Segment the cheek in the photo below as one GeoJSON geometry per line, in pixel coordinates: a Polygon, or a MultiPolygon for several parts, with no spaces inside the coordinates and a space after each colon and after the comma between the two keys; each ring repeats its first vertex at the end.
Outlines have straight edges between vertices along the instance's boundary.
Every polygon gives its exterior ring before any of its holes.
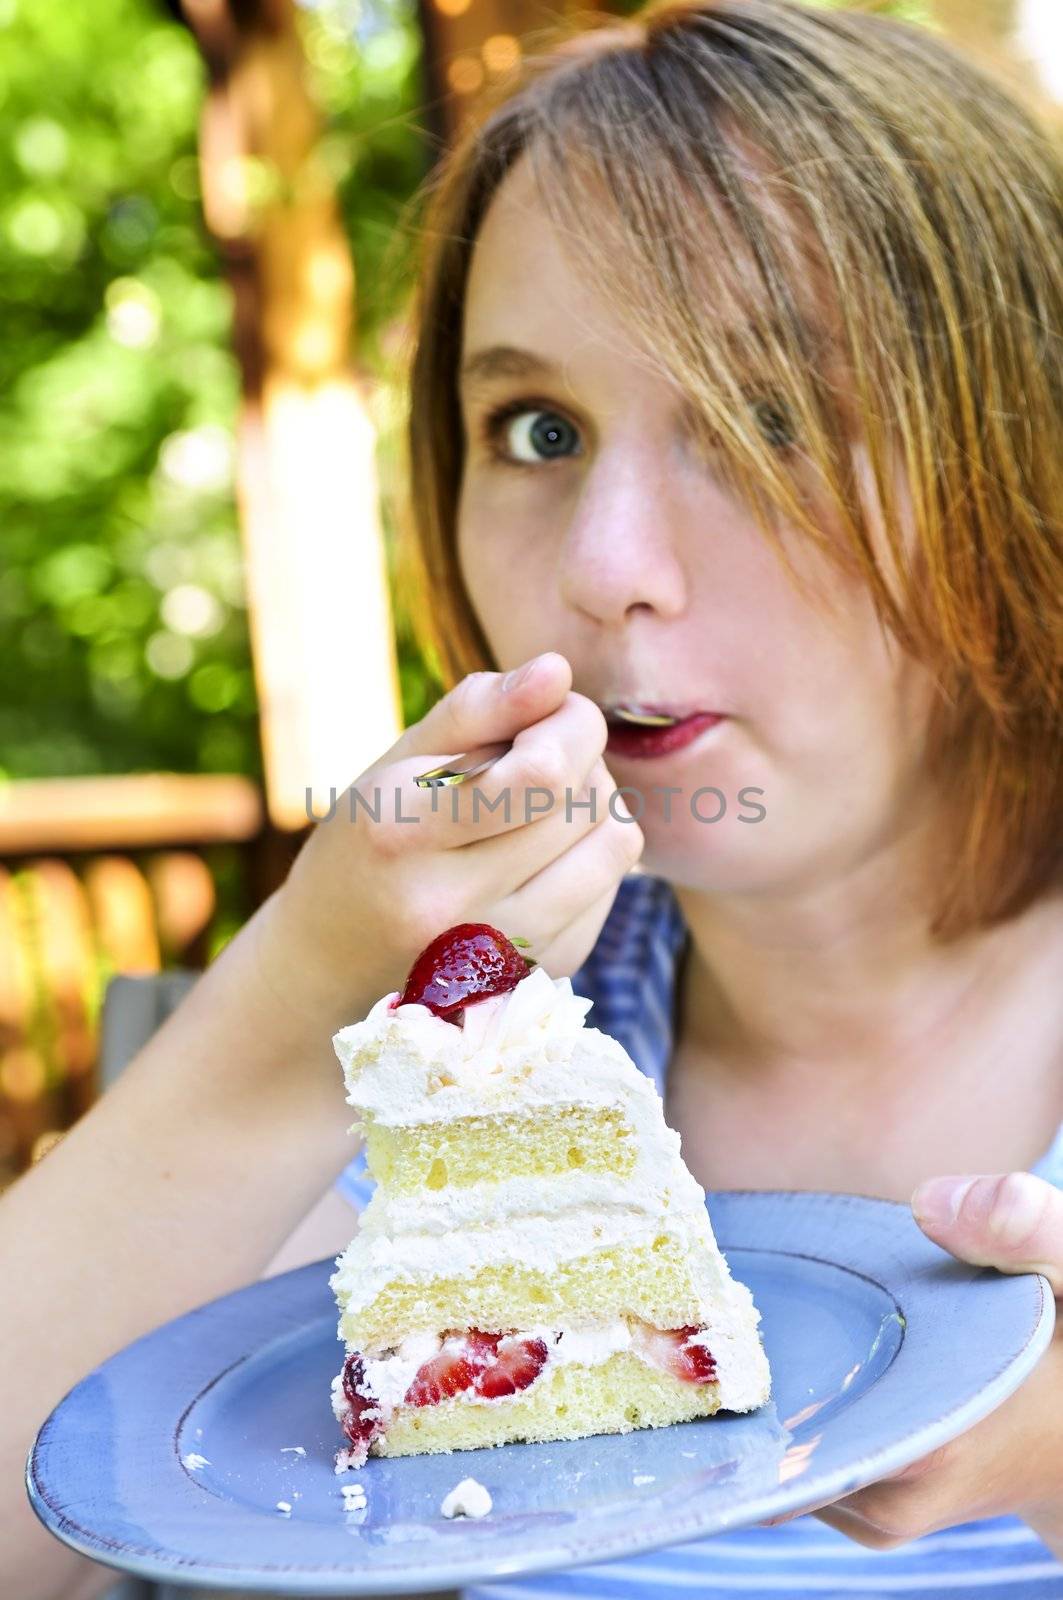
{"type": "Polygon", "coordinates": [[[484,618],[496,614],[511,602],[515,581],[511,543],[504,530],[485,518],[469,515],[460,520],[458,534],[458,553],[460,572],[467,592],[478,615],[484,618]]]}
{"type": "Polygon", "coordinates": [[[760,584],[757,627],[760,638],[773,640],[769,660],[782,724],[788,722],[798,745],[825,751],[841,744],[895,742],[907,666],[896,645],[880,626],[864,577],[841,571],[825,554],[796,539],[788,544],[788,554],[808,589],[804,593],[794,586],[781,564],[760,584]]]}
{"type": "Polygon", "coordinates": [[[925,674],[882,637],[874,623],[865,629],[828,638],[819,650],[793,716],[778,725],[780,748],[768,787],[780,793],[774,816],[784,819],[794,838],[803,837],[814,855],[820,845],[836,858],[859,860],[866,849],[907,829],[919,814],[926,791],[923,743],[929,685],[925,674]]]}
{"type": "MultiPolygon", "coordinates": [[[[808,599],[793,587],[778,560],[753,545],[745,558],[743,590],[730,593],[731,604],[714,619],[713,637],[727,636],[743,669],[734,678],[736,702],[748,715],[726,776],[732,785],[762,784],[775,798],[774,815],[799,833],[820,819],[826,828],[841,831],[881,828],[884,817],[905,803],[919,785],[930,690],[928,676],[882,631],[863,580],[843,575],[826,558],[798,541],[790,550],[798,571],[810,582],[808,599]]],[[[761,842],[768,830],[752,828],[749,832],[761,842]]]]}
{"type": "Polygon", "coordinates": [[[550,556],[545,543],[516,528],[510,520],[496,518],[469,503],[459,514],[457,541],[459,570],[469,601],[498,660],[522,660],[544,647],[540,642],[549,635],[555,586],[551,581],[550,556]]]}
{"type": "Polygon", "coordinates": [[[456,543],[459,571],[463,584],[475,611],[483,623],[485,618],[484,601],[492,593],[499,541],[491,538],[491,521],[465,486],[460,494],[457,508],[456,543]]]}
{"type": "Polygon", "coordinates": [[[895,644],[883,635],[872,613],[854,596],[849,618],[794,633],[801,641],[793,655],[787,690],[773,719],[782,753],[789,752],[796,767],[814,788],[825,782],[833,786],[882,789],[884,795],[897,783],[908,784],[921,756],[921,730],[925,721],[927,681],[920,668],[902,656],[895,644]]]}

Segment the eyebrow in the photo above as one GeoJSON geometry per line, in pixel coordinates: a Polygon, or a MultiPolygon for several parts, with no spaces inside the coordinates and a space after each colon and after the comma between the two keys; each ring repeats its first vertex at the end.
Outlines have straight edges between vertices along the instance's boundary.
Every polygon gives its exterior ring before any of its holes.
{"type": "MultiPolygon", "coordinates": [[[[467,357],[459,370],[459,381],[462,386],[471,389],[499,380],[550,376],[556,379],[562,372],[561,364],[522,348],[510,345],[496,345],[477,350],[467,357]]],[[[801,335],[809,349],[816,355],[831,347],[832,340],[822,327],[802,321],[801,335]]],[[[781,326],[771,318],[763,319],[754,318],[745,326],[744,332],[762,336],[766,332],[778,334],[781,326]]],[[[735,336],[740,337],[739,330],[734,330],[735,336]]]]}
{"type": "Polygon", "coordinates": [[[519,378],[548,375],[556,377],[562,371],[559,364],[516,346],[498,345],[484,348],[473,353],[463,362],[459,375],[461,382],[470,387],[505,378],[519,378]]]}

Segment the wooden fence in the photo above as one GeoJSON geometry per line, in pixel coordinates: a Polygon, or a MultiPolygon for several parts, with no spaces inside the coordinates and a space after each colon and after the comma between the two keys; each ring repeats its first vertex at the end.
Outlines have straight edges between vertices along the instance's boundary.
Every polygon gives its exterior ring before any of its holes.
{"type": "Polygon", "coordinates": [[[214,948],[280,880],[298,840],[264,828],[262,802],[256,786],[242,777],[161,775],[13,783],[0,788],[0,1188],[46,1150],[95,1099],[98,1023],[103,992],[110,976],[203,965],[214,948]]]}

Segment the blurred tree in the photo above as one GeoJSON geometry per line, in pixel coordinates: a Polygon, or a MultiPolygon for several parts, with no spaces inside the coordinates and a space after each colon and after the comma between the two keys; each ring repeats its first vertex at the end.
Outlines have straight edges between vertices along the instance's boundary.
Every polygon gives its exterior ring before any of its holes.
{"type": "MultiPolygon", "coordinates": [[[[239,546],[233,507],[231,430],[240,386],[231,348],[231,296],[201,222],[195,136],[205,75],[194,39],[151,0],[96,0],[91,8],[67,7],[58,0],[0,0],[0,270],[5,286],[0,319],[0,775],[39,776],[160,769],[259,772],[260,761],[239,546]]],[[[416,21],[402,0],[325,0],[302,17],[316,92],[328,120],[320,154],[339,182],[359,275],[359,347],[370,366],[381,359],[381,335],[396,311],[398,285],[377,270],[403,203],[424,169],[423,143],[413,112],[418,96],[416,21]]],[[[404,677],[414,702],[421,691],[418,670],[407,661],[404,677]]]]}
{"type": "Polygon", "coordinates": [[[242,375],[243,402],[236,431],[238,500],[243,537],[268,808],[280,829],[304,829],[311,792],[327,807],[330,788],[342,785],[393,743],[401,728],[395,637],[380,510],[374,428],[367,409],[366,390],[353,371],[353,322],[358,299],[350,244],[340,215],[335,171],[322,155],[323,125],[312,84],[301,13],[294,0],[180,0],[179,8],[202,50],[209,78],[200,125],[199,155],[204,219],[220,250],[234,294],[234,344],[242,375]]]}

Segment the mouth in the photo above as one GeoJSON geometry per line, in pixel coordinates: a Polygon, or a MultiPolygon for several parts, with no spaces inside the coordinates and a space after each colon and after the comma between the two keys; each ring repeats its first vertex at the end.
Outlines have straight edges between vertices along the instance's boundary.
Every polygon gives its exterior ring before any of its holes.
{"type": "Polygon", "coordinates": [[[608,702],[602,707],[607,721],[638,727],[652,727],[673,726],[693,714],[719,714],[704,712],[700,708],[668,707],[633,701],[608,702]]]}
{"type": "Polygon", "coordinates": [[[688,706],[652,704],[632,700],[608,702],[602,706],[609,730],[607,749],[614,754],[637,757],[645,759],[665,754],[689,744],[702,733],[725,719],[725,714],[688,706]]]}

